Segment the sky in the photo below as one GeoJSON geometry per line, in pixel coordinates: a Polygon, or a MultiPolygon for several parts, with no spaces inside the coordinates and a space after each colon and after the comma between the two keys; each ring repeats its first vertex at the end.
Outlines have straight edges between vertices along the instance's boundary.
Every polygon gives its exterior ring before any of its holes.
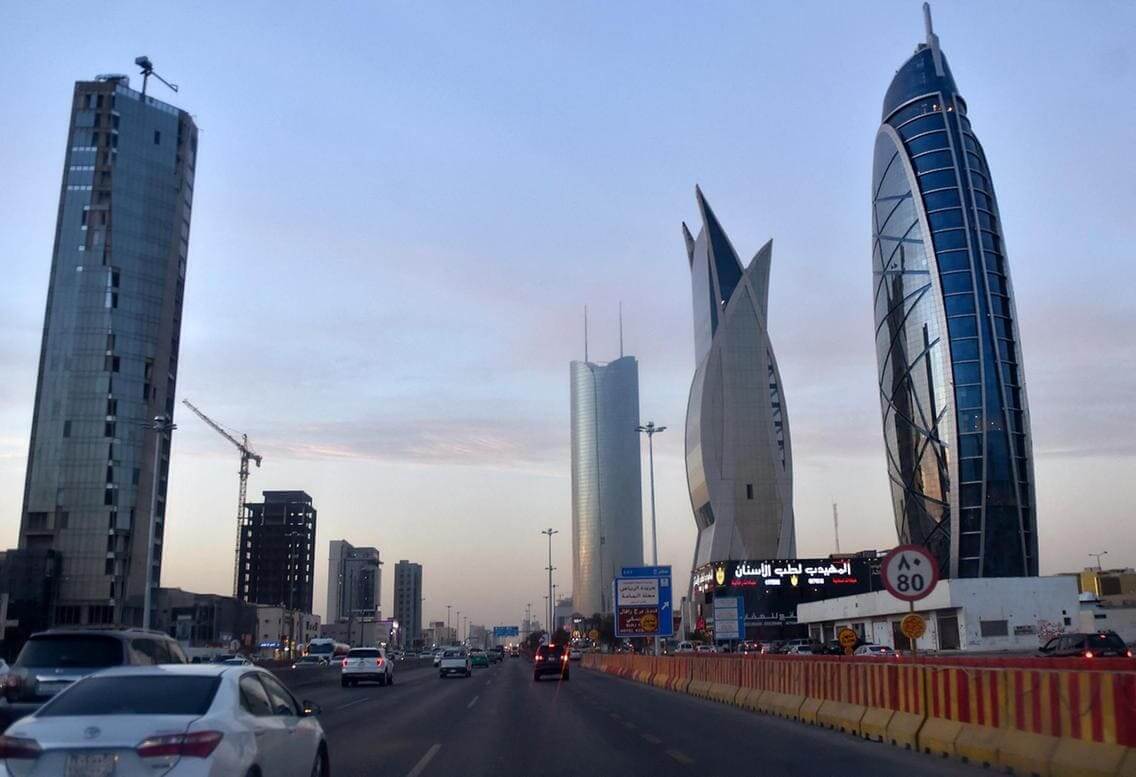
{"type": "MultiPolygon", "coordinates": [[[[181,92],[152,91],[193,113],[201,130],[177,394],[248,436],[265,461],[250,477],[249,490],[304,489],[318,509],[316,612],[324,611],[328,540],[380,547],[385,562],[383,607],[390,614],[395,561],[423,563],[426,619],[444,619],[447,603],[480,624],[513,624],[547,592],[545,527],[559,528],[552,548],[559,593],[571,590],[568,362],[583,356],[582,307],[589,305],[593,361],[618,356],[617,306],[623,301],[626,351],[640,359],[641,416],[670,428],[656,437],[659,561],[688,570],[695,536],[682,459],[682,428],[694,365],[689,273],[679,223],[698,223],[693,187],[699,183],[744,260],[774,238],[769,327],[782,374],[792,436],[798,550],[804,556],[833,552],[832,501],[839,503],[841,549],[887,548],[897,542],[887,483],[876,382],[871,287],[870,174],[883,91],[924,34],[919,2],[570,2],[107,3],[96,13],[55,2],[0,3],[0,64],[7,73],[0,119],[0,332],[0,546],[16,545],[44,307],[73,81],[108,72],[134,73],[133,58],[144,53],[181,92]]],[[[1013,275],[1033,428],[1042,573],[1078,570],[1104,549],[1106,566],[1136,564],[1130,479],[1136,462],[1136,306],[1132,217],[1136,193],[1136,55],[1131,50],[1136,4],[1100,2],[936,2],[935,28],[991,163],[1013,275]]],[[[209,592],[231,592],[239,456],[234,448],[181,407],[174,442],[162,584],[209,592]]]]}

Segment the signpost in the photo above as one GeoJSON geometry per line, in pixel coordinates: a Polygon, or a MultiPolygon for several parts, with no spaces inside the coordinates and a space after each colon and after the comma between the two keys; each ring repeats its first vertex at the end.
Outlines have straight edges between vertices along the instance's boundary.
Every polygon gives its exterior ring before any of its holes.
{"type": "Polygon", "coordinates": [[[924,619],[914,613],[914,602],[928,596],[933,590],[939,579],[939,570],[934,558],[925,547],[914,545],[902,545],[889,552],[885,557],[881,565],[881,577],[885,589],[894,596],[909,603],[911,613],[901,621],[901,632],[909,638],[913,655],[917,656],[916,640],[926,632],[924,619]]]}
{"type": "Polygon", "coordinates": [[[736,641],[745,639],[744,612],[743,601],[742,597],[715,597],[713,601],[714,617],[714,631],[715,641],[736,641]]]}
{"type": "Polygon", "coordinates": [[[649,638],[668,637],[673,635],[673,622],[671,572],[671,566],[652,566],[648,567],[623,567],[620,575],[613,580],[615,614],[614,629],[616,638],[649,638]]]}

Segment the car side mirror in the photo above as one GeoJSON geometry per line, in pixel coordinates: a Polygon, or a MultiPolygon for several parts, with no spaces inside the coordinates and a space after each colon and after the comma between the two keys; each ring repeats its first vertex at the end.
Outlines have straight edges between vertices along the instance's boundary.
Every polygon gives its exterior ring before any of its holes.
{"type": "Polygon", "coordinates": [[[304,717],[311,717],[320,715],[322,712],[322,707],[311,700],[303,700],[302,703],[304,717]]]}

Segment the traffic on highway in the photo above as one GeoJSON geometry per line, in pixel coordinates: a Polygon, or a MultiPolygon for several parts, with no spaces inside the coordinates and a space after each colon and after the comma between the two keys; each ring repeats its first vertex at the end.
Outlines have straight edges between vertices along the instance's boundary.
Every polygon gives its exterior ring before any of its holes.
{"type": "MultiPolygon", "coordinates": [[[[686,775],[748,772],[752,754],[730,743],[761,740],[764,760],[795,767],[795,774],[848,773],[898,774],[911,770],[916,754],[877,747],[829,732],[803,728],[581,669],[585,652],[580,645],[491,646],[450,645],[421,655],[365,646],[347,648],[340,657],[309,653],[289,664],[260,666],[245,658],[223,654],[209,662],[191,663],[173,639],[153,631],[127,630],[54,630],[31,637],[4,679],[0,709],[7,727],[0,739],[0,764],[12,776],[117,777],[164,776],[324,777],[328,775],[557,774],[686,775]]],[[[966,766],[918,760],[920,774],[964,774],[966,766]]]]}

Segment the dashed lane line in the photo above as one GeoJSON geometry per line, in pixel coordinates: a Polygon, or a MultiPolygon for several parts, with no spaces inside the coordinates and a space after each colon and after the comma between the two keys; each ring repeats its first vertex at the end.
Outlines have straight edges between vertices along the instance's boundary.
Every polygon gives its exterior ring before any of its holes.
{"type": "Polygon", "coordinates": [[[637,728],[636,724],[629,721],[624,721],[623,723],[624,727],[630,730],[634,730],[637,728]]]}
{"type": "Polygon", "coordinates": [[[467,709],[470,709],[476,704],[480,697],[479,696],[475,696],[469,703],[467,706],[467,709]]]}
{"type": "Polygon", "coordinates": [[[334,710],[339,710],[343,709],[359,704],[363,703],[370,700],[375,697],[368,696],[347,703],[334,708],[334,710]]]}
{"type": "Polygon", "coordinates": [[[691,758],[680,751],[674,749],[670,749],[665,751],[668,756],[680,763],[686,765],[691,765],[695,762],[691,758]]]}
{"type": "Polygon", "coordinates": [[[656,745],[661,744],[662,740],[654,735],[647,733],[643,733],[639,736],[645,740],[652,744],[656,745]]]}
{"type": "Polygon", "coordinates": [[[427,751],[406,776],[408,777],[419,777],[430,762],[441,748],[441,743],[434,743],[427,751]]]}

